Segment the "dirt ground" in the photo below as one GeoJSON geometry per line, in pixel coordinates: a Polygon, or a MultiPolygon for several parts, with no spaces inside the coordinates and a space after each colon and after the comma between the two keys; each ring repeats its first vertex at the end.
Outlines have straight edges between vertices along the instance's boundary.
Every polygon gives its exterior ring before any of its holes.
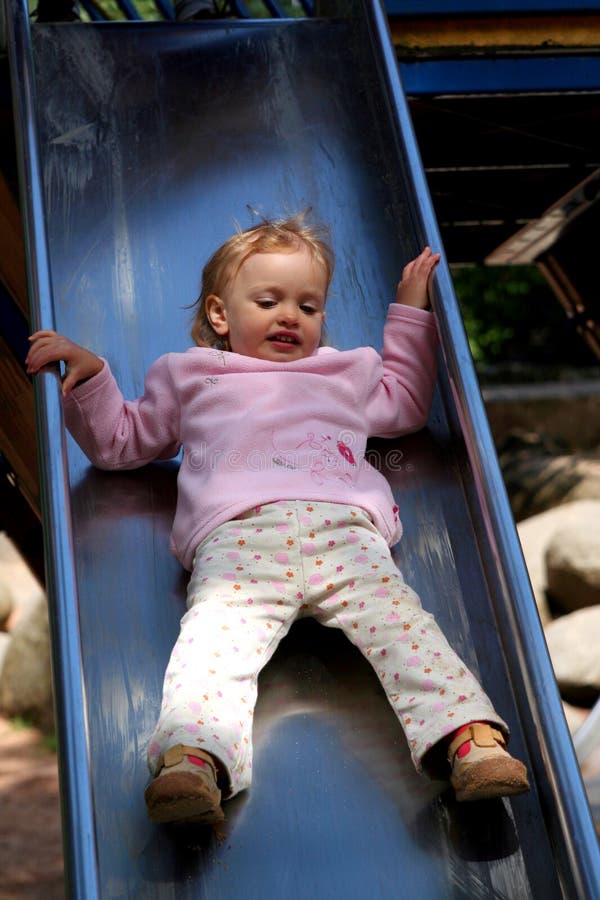
{"type": "Polygon", "coordinates": [[[64,900],[63,866],[59,795],[56,755],[47,748],[40,733],[34,729],[17,727],[0,717],[0,899],[6,900],[64,900]]]}

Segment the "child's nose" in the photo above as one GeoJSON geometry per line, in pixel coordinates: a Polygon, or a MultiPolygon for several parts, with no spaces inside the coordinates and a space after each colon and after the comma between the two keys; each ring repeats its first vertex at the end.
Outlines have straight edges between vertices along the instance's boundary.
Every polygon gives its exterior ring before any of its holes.
{"type": "Polygon", "coordinates": [[[295,304],[289,303],[281,303],[279,309],[279,319],[282,323],[291,324],[297,322],[298,318],[298,310],[295,304]]]}

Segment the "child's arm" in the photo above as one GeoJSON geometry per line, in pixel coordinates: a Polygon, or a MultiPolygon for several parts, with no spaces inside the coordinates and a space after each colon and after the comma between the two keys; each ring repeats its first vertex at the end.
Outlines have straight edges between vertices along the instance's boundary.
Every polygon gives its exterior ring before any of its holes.
{"type": "Polygon", "coordinates": [[[86,380],[101,371],[103,367],[103,362],[98,356],[54,331],[45,330],[36,332],[30,336],[31,347],[25,361],[28,374],[36,374],[46,365],[53,362],[65,362],[66,371],[62,383],[62,394],[66,397],[77,384],[86,380]]]}
{"type": "Polygon", "coordinates": [[[172,388],[167,357],[160,357],[146,375],[144,396],[132,401],[124,399],[107,363],[96,355],[53,331],[40,331],[31,336],[32,346],[27,356],[27,371],[34,374],[49,363],[63,361],[66,365],[66,374],[63,380],[65,422],[70,432],[93,465],[103,469],[128,469],[137,468],[156,459],[167,459],[176,455],[180,445],[178,432],[179,410],[177,398],[172,388]]]}
{"type": "Polygon", "coordinates": [[[367,403],[370,436],[392,437],[420,430],[427,423],[436,377],[436,356],[437,332],[434,317],[425,311],[428,304],[428,290],[431,277],[441,256],[427,247],[419,255],[405,266],[396,293],[396,302],[390,305],[385,330],[382,356],[383,372],[373,384],[367,403]]]}
{"type": "Polygon", "coordinates": [[[403,270],[402,277],[397,287],[396,294],[396,302],[405,305],[424,310],[429,304],[428,294],[429,280],[440,259],[440,254],[432,252],[427,246],[417,257],[407,264],[403,270]]]}

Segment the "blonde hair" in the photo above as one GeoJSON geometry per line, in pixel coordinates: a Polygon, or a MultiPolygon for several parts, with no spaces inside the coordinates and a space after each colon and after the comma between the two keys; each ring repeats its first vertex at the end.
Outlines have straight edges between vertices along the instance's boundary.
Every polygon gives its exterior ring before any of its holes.
{"type": "Polygon", "coordinates": [[[205,311],[205,299],[212,294],[219,295],[227,284],[235,279],[241,267],[248,258],[257,253],[293,252],[301,247],[308,249],[314,261],[323,266],[326,274],[326,290],[328,289],[333,275],[334,263],[333,251],[325,239],[326,231],[322,226],[305,224],[307,212],[279,220],[264,220],[259,224],[238,232],[226,241],[210,258],[203,269],[200,295],[192,307],[195,311],[191,331],[191,336],[195,344],[202,347],[210,347],[225,350],[229,349],[227,338],[216,335],[205,311]]]}

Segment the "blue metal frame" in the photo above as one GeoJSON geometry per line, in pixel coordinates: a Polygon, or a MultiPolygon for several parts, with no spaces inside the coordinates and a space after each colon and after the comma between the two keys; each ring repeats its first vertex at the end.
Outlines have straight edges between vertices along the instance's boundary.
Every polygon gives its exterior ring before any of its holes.
{"type": "Polygon", "coordinates": [[[80,5],[85,11],[93,22],[105,21],[105,18],[101,15],[96,7],[91,3],[86,0],[79,0],[80,5]]]}
{"type": "MultiPolygon", "coordinates": [[[[386,13],[391,16],[404,17],[415,16],[424,17],[472,15],[481,15],[485,16],[523,14],[574,14],[580,12],[600,11],[600,0],[580,0],[576,3],[570,3],[566,0],[510,0],[505,3],[501,0],[464,0],[458,3],[452,3],[447,0],[388,0],[385,4],[386,13]]],[[[116,0],[118,6],[127,20],[134,21],[143,19],[132,0],[116,0]]],[[[266,12],[275,18],[286,18],[287,13],[277,0],[262,0],[266,12]]],[[[157,11],[165,20],[175,19],[173,4],[168,0],[154,0],[157,11]]],[[[238,18],[253,18],[244,0],[230,0],[232,11],[238,18]]],[[[105,19],[96,7],[88,0],[79,0],[80,4],[93,21],[101,21],[105,19]]],[[[314,0],[298,0],[306,16],[314,16],[314,0]]]]}
{"type": "Polygon", "coordinates": [[[160,14],[167,20],[173,20],[175,17],[173,5],[167,0],[153,0],[160,14]]]}
{"type": "MultiPolygon", "coordinates": [[[[284,18],[288,17],[286,12],[280,4],[275,0],[262,0],[266,10],[273,18],[284,18]]],[[[252,18],[252,14],[246,5],[242,0],[230,0],[230,4],[235,15],[241,18],[252,18]]],[[[309,17],[314,16],[314,5],[313,0],[299,0],[301,6],[305,15],[309,17]]]]}
{"type": "Polygon", "coordinates": [[[286,14],[282,7],[274,0],[263,0],[265,6],[267,10],[273,17],[280,18],[285,18],[286,14]]]}
{"type": "MultiPolygon", "coordinates": [[[[63,810],[63,829],[67,896],[98,898],[97,864],[87,735],[88,731],[82,672],[82,652],[78,622],[78,600],[73,558],[67,455],[60,386],[56,379],[36,379],[35,388],[38,429],[58,436],[46,450],[40,474],[47,582],[53,589],[53,602],[49,604],[50,622],[54,645],[58,647],[58,633],[60,629],[62,654],[54,662],[54,696],[60,730],[59,737],[59,764],[63,810]]],[[[22,202],[22,210],[30,291],[35,300],[32,306],[31,330],[52,328],[54,324],[50,263],[47,244],[39,148],[36,127],[36,107],[28,7],[22,0],[6,0],[6,35],[11,70],[23,72],[23,78],[12,82],[16,131],[21,166],[22,202]]]]}
{"type": "Polygon", "coordinates": [[[116,0],[117,5],[127,19],[133,21],[141,21],[142,18],[134,4],[129,0],[116,0]]]}
{"type": "Polygon", "coordinates": [[[524,57],[450,59],[404,60],[399,63],[406,92],[410,95],[431,94],[455,94],[570,91],[600,91],[600,55],[564,56],[530,56],[524,57]]]}
{"type": "MultiPolygon", "coordinates": [[[[287,14],[281,5],[275,0],[262,0],[266,10],[273,18],[286,18],[287,14]]],[[[252,18],[252,14],[246,5],[242,0],[230,0],[230,4],[235,15],[241,18],[252,18]]],[[[299,0],[300,4],[305,15],[309,17],[314,16],[314,4],[313,0],[299,0]]]]}
{"type": "Polygon", "coordinates": [[[600,0],[578,0],[574,3],[567,0],[505,0],[459,0],[455,2],[451,0],[386,0],[385,5],[386,12],[390,15],[403,16],[424,16],[490,15],[531,14],[558,13],[571,14],[579,12],[600,11],[600,0]]]}

